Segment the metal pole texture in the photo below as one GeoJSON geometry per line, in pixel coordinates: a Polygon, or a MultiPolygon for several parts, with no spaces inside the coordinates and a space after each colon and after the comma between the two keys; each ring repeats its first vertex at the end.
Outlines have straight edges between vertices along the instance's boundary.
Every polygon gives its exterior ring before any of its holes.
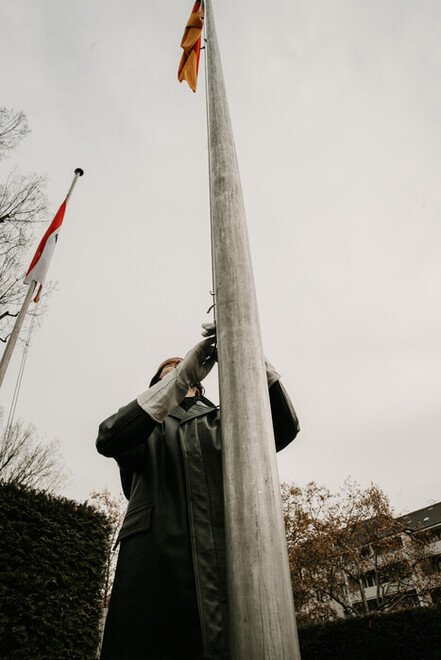
{"type": "Polygon", "coordinates": [[[231,654],[234,660],[296,660],[300,658],[281,504],[280,488],[275,453],[274,440],[260,329],[242,191],[215,27],[211,0],[205,0],[206,14],[210,188],[216,301],[220,398],[223,447],[223,476],[224,480],[231,654]]]}
{"type": "Polygon", "coordinates": [[[24,302],[15,322],[14,326],[6,346],[0,362],[0,388],[2,384],[14,349],[30,303],[37,284],[37,281],[32,281],[27,292],[24,302]]]}

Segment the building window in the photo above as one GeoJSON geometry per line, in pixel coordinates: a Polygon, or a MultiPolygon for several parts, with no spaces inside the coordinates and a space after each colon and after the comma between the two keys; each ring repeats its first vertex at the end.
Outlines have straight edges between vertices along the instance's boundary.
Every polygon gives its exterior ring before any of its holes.
{"type": "Polygon", "coordinates": [[[366,573],[363,578],[363,584],[365,588],[372,587],[376,585],[376,581],[375,570],[371,570],[366,573]]]}
{"type": "Polygon", "coordinates": [[[363,546],[360,552],[360,555],[364,558],[366,558],[372,555],[373,553],[372,547],[370,545],[367,545],[363,546]]]}

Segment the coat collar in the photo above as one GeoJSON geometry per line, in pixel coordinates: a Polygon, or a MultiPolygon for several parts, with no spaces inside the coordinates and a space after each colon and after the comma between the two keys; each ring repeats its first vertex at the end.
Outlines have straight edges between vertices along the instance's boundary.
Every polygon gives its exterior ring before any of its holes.
{"type": "Polygon", "coordinates": [[[181,424],[186,422],[192,419],[200,416],[205,415],[214,410],[216,410],[216,407],[210,407],[203,403],[198,401],[187,411],[185,410],[179,405],[169,413],[169,416],[173,417],[179,420],[181,424]]]}

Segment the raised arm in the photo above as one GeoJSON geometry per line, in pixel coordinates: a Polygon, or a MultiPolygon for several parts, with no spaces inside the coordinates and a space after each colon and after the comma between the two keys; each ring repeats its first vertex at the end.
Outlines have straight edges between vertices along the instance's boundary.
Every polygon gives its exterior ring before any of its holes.
{"type": "Polygon", "coordinates": [[[157,423],[152,417],[143,410],[136,400],[119,409],[117,413],[108,418],[100,424],[96,445],[98,452],[104,456],[116,458],[131,450],[140,444],[144,443],[153,430],[157,423]]]}
{"type": "Polygon", "coordinates": [[[174,369],[165,375],[162,379],[140,395],[133,401],[103,422],[99,428],[99,433],[96,443],[98,452],[105,456],[115,458],[119,461],[121,457],[126,457],[137,454],[133,450],[143,444],[153,430],[156,424],[162,422],[168,414],[172,410],[182,401],[193,383],[202,381],[210,371],[215,361],[215,336],[210,336],[197,344],[174,369]]]}

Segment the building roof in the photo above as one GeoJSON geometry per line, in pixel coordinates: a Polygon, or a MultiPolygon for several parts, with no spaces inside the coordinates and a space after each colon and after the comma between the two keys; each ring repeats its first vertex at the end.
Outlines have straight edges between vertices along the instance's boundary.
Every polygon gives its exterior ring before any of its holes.
{"type": "Polygon", "coordinates": [[[421,509],[411,512],[397,518],[397,520],[403,523],[408,528],[414,530],[427,529],[436,526],[441,525],[441,501],[421,509]]]}

